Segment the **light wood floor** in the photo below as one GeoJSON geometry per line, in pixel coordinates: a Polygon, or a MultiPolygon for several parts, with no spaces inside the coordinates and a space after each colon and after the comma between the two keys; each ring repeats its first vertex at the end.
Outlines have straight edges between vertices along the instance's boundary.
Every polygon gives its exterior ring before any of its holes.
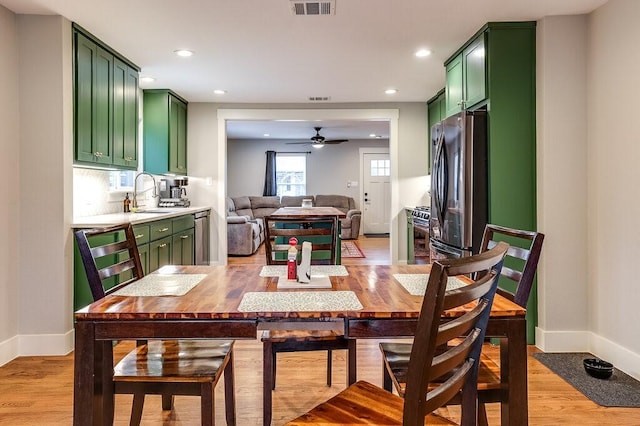
{"type": "MultiPolygon", "coordinates": [[[[0,368],[0,425],[15,426],[30,425],[70,425],[72,421],[73,383],[73,354],[61,357],[21,357],[0,368]]],[[[640,425],[640,409],[605,408],[596,405],[529,355],[528,359],[529,409],[529,421],[531,425],[640,425]]],[[[343,389],[346,381],[344,351],[335,351],[334,358],[333,386],[329,388],[325,385],[325,354],[319,352],[280,354],[278,361],[277,387],[274,393],[274,425],[281,425],[343,389]]],[[[235,361],[236,381],[237,421],[238,426],[260,425],[262,413],[262,348],[258,340],[236,341],[236,357],[235,361]]],[[[142,425],[199,425],[199,399],[195,397],[176,397],[176,409],[170,413],[161,411],[159,396],[149,396],[145,405],[142,425]]],[[[358,379],[369,381],[381,385],[381,362],[376,340],[359,340],[358,345],[358,379]]],[[[344,263],[360,263],[388,259],[388,239],[360,237],[358,243],[367,257],[363,259],[348,259],[344,263]]],[[[119,395],[116,398],[116,425],[128,425],[132,397],[119,395]]],[[[216,389],[217,424],[224,425],[223,381],[216,389]]],[[[265,259],[263,253],[249,257],[232,259],[230,263],[260,263],[265,259]]],[[[500,424],[498,404],[490,404],[489,409],[489,423],[495,425],[500,424]]],[[[131,343],[121,343],[116,349],[116,357],[131,349],[131,343]]],[[[456,407],[441,411],[443,415],[456,417],[456,407]]],[[[530,353],[537,350],[531,346],[530,353]]]]}

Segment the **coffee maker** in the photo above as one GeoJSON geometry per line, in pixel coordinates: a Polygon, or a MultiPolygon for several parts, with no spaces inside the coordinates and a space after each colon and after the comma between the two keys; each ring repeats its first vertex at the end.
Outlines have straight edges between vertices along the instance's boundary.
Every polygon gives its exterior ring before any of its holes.
{"type": "Polygon", "coordinates": [[[187,207],[191,204],[186,195],[187,195],[185,187],[188,185],[188,177],[181,177],[179,178],[166,178],[160,180],[159,188],[160,198],[158,206],[161,207],[187,207]]]}

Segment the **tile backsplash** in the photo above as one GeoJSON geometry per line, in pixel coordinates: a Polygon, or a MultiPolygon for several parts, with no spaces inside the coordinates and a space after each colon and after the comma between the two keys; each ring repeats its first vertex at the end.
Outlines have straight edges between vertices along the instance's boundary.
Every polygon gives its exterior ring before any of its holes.
{"type": "Polygon", "coordinates": [[[81,217],[121,212],[123,207],[122,200],[113,199],[114,194],[110,193],[109,188],[109,178],[110,172],[105,170],[78,168],[73,168],[73,207],[74,217],[81,217]]]}

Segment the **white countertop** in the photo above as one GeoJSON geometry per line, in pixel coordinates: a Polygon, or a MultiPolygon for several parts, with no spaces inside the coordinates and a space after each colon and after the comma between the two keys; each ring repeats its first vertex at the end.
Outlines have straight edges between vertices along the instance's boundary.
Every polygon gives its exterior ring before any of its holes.
{"type": "Polygon", "coordinates": [[[157,208],[142,210],[133,213],[117,213],[73,218],[72,228],[94,228],[110,226],[128,222],[134,225],[158,220],[176,217],[187,214],[192,214],[203,211],[210,210],[211,206],[202,206],[198,207],[185,207],[163,208],[157,208]]]}

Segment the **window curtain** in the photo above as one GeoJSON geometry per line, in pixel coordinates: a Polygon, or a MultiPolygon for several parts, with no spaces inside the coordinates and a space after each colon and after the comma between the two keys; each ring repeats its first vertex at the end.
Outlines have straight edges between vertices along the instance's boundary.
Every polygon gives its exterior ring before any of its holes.
{"type": "Polygon", "coordinates": [[[263,196],[273,196],[277,195],[276,172],[276,151],[266,151],[266,162],[265,181],[263,193],[263,196]]]}

